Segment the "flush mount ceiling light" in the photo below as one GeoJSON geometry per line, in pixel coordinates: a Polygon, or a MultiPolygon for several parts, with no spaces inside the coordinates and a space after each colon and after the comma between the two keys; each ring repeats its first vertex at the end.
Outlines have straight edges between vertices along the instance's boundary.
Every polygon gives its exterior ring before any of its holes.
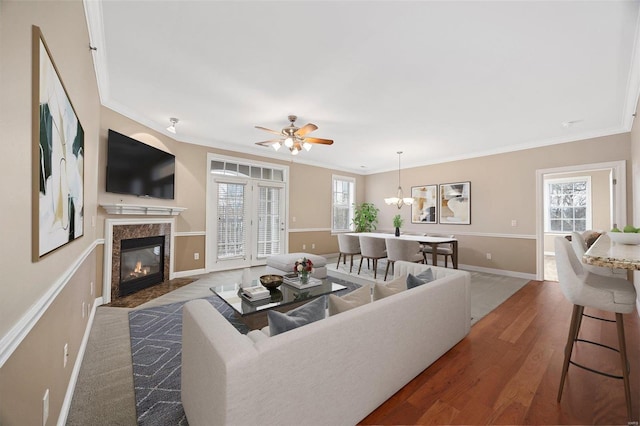
{"type": "Polygon", "coordinates": [[[414,200],[413,198],[403,196],[403,192],[400,181],[400,157],[403,152],[401,151],[397,151],[398,157],[398,191],[395,197],[384,198],[384,200],[387,205],[396,205],[398,209],[401,209],[403,205],[409,205],[413,204],[414,200]]]}
{"type": "Polygon", "coordinates": [[[176,134],[176,125],[179,121],[179,119],[175,118],[171,117],[173,118],[170,118],[171,125],[168,127],[167,126],[167,131],[169,131],[171,133],[176,134]]]}

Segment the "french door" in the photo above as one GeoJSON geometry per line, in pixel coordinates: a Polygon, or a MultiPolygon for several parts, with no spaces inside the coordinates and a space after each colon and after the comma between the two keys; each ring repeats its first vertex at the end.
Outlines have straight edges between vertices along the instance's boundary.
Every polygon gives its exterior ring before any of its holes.
{"type": "Polygon", "coordinates": [[[248,176],[220,176],[212,175],[211,179],[209,199],[207,241],[207,270],[225,270],[265,264],[267,255],[286,253],[285,240],[286,231],[285,210],[285,183],[252,178],[248,176]]]}

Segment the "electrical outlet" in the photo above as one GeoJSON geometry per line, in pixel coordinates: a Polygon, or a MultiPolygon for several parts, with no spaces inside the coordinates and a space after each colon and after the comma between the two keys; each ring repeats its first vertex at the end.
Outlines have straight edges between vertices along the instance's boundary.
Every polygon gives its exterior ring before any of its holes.
{"type": "Polygon", "coordinates": [[[492,258],[492,257],[491,253],[486,253],[486,258],[487,260],[491,260],[492,258]]]}
{"type": "Polygon", "coordinates": [[[314,249],[315,249],[315,243],[312,243],[311,248],[314,249]]]}
{"type": "Polygon", "coordinates": [[[42,425],[44,426],[46,425],[49,413],[49,389],[46,389],[42,400],[43,404],[42,419],[42,425]]]}
{"type": "Polygon", "coordinates": [[[68,357],[68,343],[65,343],[64,347],[63,348],[63,368],[66,368],[68,357]]]}
{"type": "Polygon", "coordinates": [[[200,256],[199,253],[195,252],[197,253],[194,253],[194,260],[199,260],[200,256]]]}
{"type": "Polygon", "coordinates": [[[511,219],[511,225],[512,227],[516,227],[517,225],[517,220],[513,219],[512,221],[511,219]]]}
{"type": "Polygon", "coordinates": [[[306,248],[306,244],[303,244],[302,247],[303,250],[307,249],[306,248]]]}
{"type": "Polygon", "coordinates": [[[82,318],[86,317],[85,316],[85,303],[83,300],[81,309],[82,313],[82,318]]]}
{"type": "Polygon", "coordinates": [[[296,222],[296,218],[294,215],[292,218],[292,222],[296,223],[294,222],[296,222]]]}

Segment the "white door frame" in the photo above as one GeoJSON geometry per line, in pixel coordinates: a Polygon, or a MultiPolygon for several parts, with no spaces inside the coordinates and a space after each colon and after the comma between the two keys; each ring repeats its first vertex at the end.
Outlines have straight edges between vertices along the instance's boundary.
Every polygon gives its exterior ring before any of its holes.
{"type": "Polygon", "coordinates": [[[542,280],[544,276],[544,216],[543,212],[544,204],[544,175],[549,174],[566,173],[610,169],[612,174],[612,178],[616,180],[616,185],[612,185],[611,197],[612,197],[610,208],[613,219],[613,223],[624,226],[627,222],[626,160],[620,160],[618,161],[578,165],[536,170],[536,280],[542,280]]]}
{"type": "MultiPolygon", "coordinates": [[[[216,241],[216,236],[217,222],[211,213],[216,210],[216,205],[217,201],[213,195],[214,193],[212,186],[217,184],[216,179],[223,181],[232,181],[233,177],[220,175],[216,177],[211,172],[211,161],[217,160],[248,164],[267,168],[280,169],[284,171],[284,195],[283,238],[282,247],[283,253],[288,253],[288,238],[289,232],[288,228],[289,204],[289,166],[280,164],[257,161],[245,158],[221,155],[211,153],[207,153],[206,164],[205,168],[206,172],[206,193],[205,216],[205,271],[209,272],[223,270],[217,265],[215,252],[210,249],[212,241],[216,241]]],[[[279,182],[273,181],[274,187],[279,182]]],[[[250,251],[252,254],[255,248],[251,248],[250,251]]],[[[267,263],[263,259],[260,263],[267,263]]]]}

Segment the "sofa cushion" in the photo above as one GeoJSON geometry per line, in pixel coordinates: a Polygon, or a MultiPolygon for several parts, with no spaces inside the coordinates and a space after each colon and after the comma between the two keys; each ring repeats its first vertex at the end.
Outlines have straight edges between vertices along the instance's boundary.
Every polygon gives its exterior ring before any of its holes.
{"type": "Polygon", "coordinates": [[[269,326],[270,336],[274,336],[321,319],[325,318],[325,296],[316,299],[286,313],[282,313],[274,310],[267,311],[267,314],[269,326]]]}
{"type": "Polygon", "coordinates": [[[408,274],[406,282],[407,284],[407,288],[410,289],[414,288],[426,283],[433,281],[434,279],[432,270],[430,268],[426,270],[415,276],[412,274],[408,274]]]}
{"type": "Polygon", "coordinates": [[[386,284],[376,283],[373,292],[373,301],[378,300],[398,293],[403,291],[407,289],[407,275],[401,275],[393,280],[386,284]]]}
{"type": "Polygon", "coordinates": [[[331,294],[329,295],[328,310],[330,316],[338,314],[354,308],[371,302],[371,292],[370,285],[367,284],[341,297],[331,294]]]}

